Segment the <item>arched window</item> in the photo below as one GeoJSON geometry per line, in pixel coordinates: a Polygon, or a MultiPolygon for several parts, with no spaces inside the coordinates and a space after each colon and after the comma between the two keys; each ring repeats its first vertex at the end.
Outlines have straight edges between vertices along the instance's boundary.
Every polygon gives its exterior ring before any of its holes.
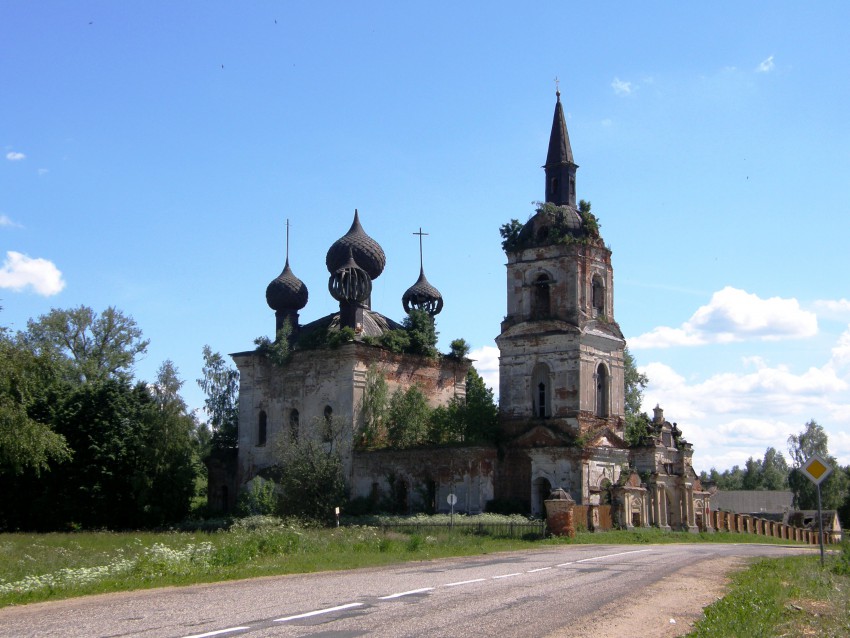
{"type": "Polygon", "coordinates": [[[551,383],[549,367],[544,363],[540,363],[535,366],[532,376],[532,415],[537,418],[548,418],[551,414],[551,383]]]}
{"type": "Polygon", "coordinates": [[[542,319],[549,318],[551,314],[551,307],[550,288],[552,281],[547,273],[542,273],[534,280],[532,288],[531,311],[531,319],[542,319]]]}
{"type": "Polygon", "coordinates": [[[326,442],[330,442],[333,437],[332,424],[333,426],[333,410],[330,405],[326,405],[323,413],[324,419],[324,423],[323,440],[326,442]]]}
{"type": "Polygon", "coordinates": [[[290,412],[289,418],[290,434],[293,439],[297,439],[299,431],[299,411],[296,409],[292,409],[290,412]]]}
{"type": "Polygon", "coordinates": [[[262,409],[259,413],[258,421],[257,440],[257,446],[265,446],[267,441],[267,413],[262,409]]]}
{"type": "Polygon", "coordinates": [[[609,416],[609,376],[608,371],[605,365],[601,363],[597,366],[596,376],[596,415],[603,418],[609,416]]]}
{"type": "Polygon", "coordinates": [[[594,275],[592,279],[592,316],[605,316],[605,289],[602,278],[598,275],[594,275]]]}

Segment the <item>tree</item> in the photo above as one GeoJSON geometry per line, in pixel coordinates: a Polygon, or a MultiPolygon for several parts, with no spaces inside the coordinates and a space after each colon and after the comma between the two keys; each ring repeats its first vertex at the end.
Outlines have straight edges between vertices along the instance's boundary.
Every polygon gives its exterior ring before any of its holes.
{"type": "Polygon", "coordinates": [[[207,416],[207,425],[212,433],[212,447],[214,451],[236,448],[238,437],[238,388],[239,374],[237,370],[228,365],[220,353],[212,351],[208,344],[203,347],[204,364],[202,370],[202,377],[196,381],[205,394],[204,409],[207,416]]]}
{"type": "Polygon", "coordinates": [[[486,386],[484,380],[473,366],[469,368],[466,380],[466,401],[462,411],[462,416],[464,423],[465,441],[473,443],[495,442],[498,437],[498,408],[495,402],[493,390],[486,386]]]}
{"type": "Polygon", "coordinates": [[[407,351],[413,354],[417,354],[433,358],[437,356],[437,352],[436,345],[438,337],[438,333],[435,328],[434,319],[425,310],[411,310],[403,321],[403,325],[410,338],[410,343],[407,351]]]}
{"type": "Polygon", "coordinates": [[[643,397],[643,392],[648,383],[648,378],[645,374],[638,371],[635,360],[627,346],[624,350],[624,397],[625,419],[625,440],[630,445],[638,445],[642,439],[649,435],[650,425],[650,420],[647,414],[641,412],[643,397]]]}
{"type": "Polygon", "coordinates": [[[768,490],[787,490],[789,469],[784,456],[773,447],[768,447],[765,452],[762,462],[761,467],[762,478],[761,483],[763,489],[768,490]]]}
{"type": "Polygon", "coordinates": [[[359,408],[361,425],[361,433],[357,444],[362,447],[369,448],[378,446],[386,440],[386,423],[389,401],[388,388],[385,377],[376,366],[371,365],[367,371],[364,389],[359,408]]]}
{"type": "Polygon", "coordinates": [[[133,318],[110,306],[99,315],[86,305],[67,310],[55,309],[35,320],[29,319],[23,338],[35,352],[44,355],[57,355],[66,362],[69,375],[76,382],[96,382],[111,378],[131,379],[136,357],[146,352],[149,341],[142,339],[142,333],[133,318]]]}
{"type": "Polygon", "coordinates": [[[805,476],[800,468],[807,459],[816,454],[824,458],[833,470],[832,474],[821,483],[821,499],[823,509],[837,509],[842,506],[846,498],[849,484],[847,474],[841,471],[835,458],[828,454],[828,436],[823,428],[813,419],[805,424],[805,429],[797,435],[791,435],[788,440],[789,452],[793,465],[788,478],[789,485],[794,494],[795,507],[802,510],[810,510],[817,509],[817,487],[805,476]]]}
{"type": "Polygon", "coordinates": [[[507,223],[502,225],[499,230],[502,240],[501,244],[504,251],[513,250],[518,244],[519,240],[519,236],[524,226],[518,219],[512,219],[507,223]]]}
{"type": "Polygon", "coordinates": [[[277,441],[276,454],[280,462],[276,472],[281,490],[280,507],[282,514],[329,523],[334,517],[334,507],[342,504],[347,500],[343,471],[342,456],[348,453],[346,431],[347,419],[336,415],[326,417],[320,417],[321,421],[311,430],[321,436],[282,437],[277,441]]]}
{"type": "Polygon", "coordinates": [[[20,474],[26,470],[31,470],[37,475],[52,465],[69,459],[71,454],[64,437],[54,431],[49,424],[32,417],[31,413],[50,387],[58,382],[56,370],[49,359],[36,355],[17,339],[13,338],[5,329],[0,328],[0,476],[4,473],[20,474]]]}
{"type": "Polygon", "coordinates": [[[470,353],[470,345],[464,338],[454,339],[450,344],[450,352],[448,356],[458,359],[463,359],[470,353]]]}
{"type": "Polygon", "coordinates": [[[43,530],[66,529],[74,524],[87,528],[120,529],[159,526],[180,520],[187,513],[195,487],[196,465],[193,458],[191,417],[172,410],[164,410],[145,383],[130,384],[126,379],[108,379],[98,383],[62,384],[53,388],[45,414],[49,415],[52,427],[64,438],[73,456],[39,478],[27,472],[1,488],[16,493],[16,499],[0,499],[0,526],[43,530]]]}
{"type": "Polygon", "coordinates": [[[399,448],[407,448],[422,444],[427,440],[430,411],[425,395],[418,386],[412,385],[406,390],[397,389],[390,398],[387,422],[387,441],[390,447],[399,448]]]}

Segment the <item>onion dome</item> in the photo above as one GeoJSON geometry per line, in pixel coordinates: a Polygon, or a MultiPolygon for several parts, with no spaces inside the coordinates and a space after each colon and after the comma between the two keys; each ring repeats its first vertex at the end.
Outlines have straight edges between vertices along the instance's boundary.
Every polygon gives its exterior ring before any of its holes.
{"type": "Polygon", "coordinates": [[[353,252],[350,248],[347,261],[333,272],[329,278],[328,289],[333,298],[341,303],[358,304],[369,298],[372,288],[372,282],[369,274],[356,263],[353,257],[353,252]]]}
{"type": "Polygon", "coordinates": [[[420,274],[418,279],[414,285],[407,289],[402,298],[402,301],[405,312],[409,314],[413,310],[423,310],[428,313],[432,317],[440,313],[443,307],[443,299],[440,292],[432,285],[428,281],[424,274],[424,270],[420,267],[420,274]]]}
{"type": "Polygon", "coordinates": [[[364,231],[360,223],[357,210],[355,210],[354,219],[349,231],[332,245],[328,251],[326,258],[326,265],[328,270],[332,275],[345,264],[351,256],[357,265],[365,271],[371,279],[375,279],[382,273],[386,263],[386,256],[381,246],[364,231]]]}
{"type": "Polygon", "coordinates": [[[266,299],[269,306],[275,311],[300,310],[306,306],[308,299],[308,290],[306,286],[292,271],[287,257],[284,269],[279,276],[270,282],[266,290],[266,299]]]}

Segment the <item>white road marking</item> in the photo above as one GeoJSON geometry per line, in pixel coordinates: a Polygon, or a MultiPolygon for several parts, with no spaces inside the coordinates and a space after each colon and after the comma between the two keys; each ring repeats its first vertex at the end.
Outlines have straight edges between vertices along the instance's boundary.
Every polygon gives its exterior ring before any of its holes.
{"type": "Polygon", "coordinates": [[[529,570],[528,569],[527,573],[534,573],[544,571],[551,569],[553,568],[551,567],[542,567],[544,568],[540,568],[529,570]]]}
{"type": "Polygon", "coordinates": [[[568,566],[574,564],[574,562],[566,562],[568,563],[564,563],[556,565],[556,567],[563,567],[568,566]]]}
{"type": "Polygon", "coordinates": [[[387,600],[415,594],[421,593],[433,590],[435,587],[427,587],[423,588],[397,593],[382,597],[379,597],[379,600],[387,600]]]}
{"type": "Polygon", "coordinates": [[[512,573],[503,575],[498,575],[491,578],[495,579],[501,579],[516,576],[522,575],[521,571],[516,573],[512,573]]]}
{"type": "Polygon", "coordinates": [[[580,563],[598,560],[606,558],[638,553],[653,551],[650,549],[643,549],[641,550],[635,550],[610,554],[589,558],[579,560],[574,562],[580,563]]]}
{"type": "Polygon", "coordinates": [[[485,578],[474,579],[446,584],[445,583],[444,587],[453,587],[457,586],[485,581],[485,578]]]}
{"type": "Polygon", "coordinates": [[[237,631],[241,631],[251,629],[251,627],[247,626],[241,626],[239,627],[235,627],[213,631],[205,633],[186,636],[183,638],[206,638],[223,634],[237,631]]]}
{"type": "Polygon", "coordinates": [[[334,607],[318,610],[282,618],[274,620],[273,622],[285,622],[293,620],[300,619],[333,612],[352,608],[362,606],[364,603],[350,603],[334,607]]]}

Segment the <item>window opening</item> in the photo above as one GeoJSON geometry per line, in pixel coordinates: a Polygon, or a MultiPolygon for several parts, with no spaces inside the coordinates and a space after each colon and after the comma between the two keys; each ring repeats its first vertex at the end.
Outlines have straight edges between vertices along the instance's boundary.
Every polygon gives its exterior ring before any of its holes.
{"type": "Polygon", "coordinates": [[[593,277],[592,282],[592,312],[593,316],[605,316],[605,289],[601,279],[598,275],[593,277]]]}
{"type": "Polygon", "coordinates": [[[289,419],[290,433],[292,438],[297,440],[299,429],[299,411],[296,409],[291,409],[289,419]]]}
{"type": "Polygon", "coordinates": [[[608,416],[608,405],[609,401],[608,394],[608,373],[606,367],[600,363],[597,368],[596,379],[596,415],[603,418],[608,416]]]}
{"type": "Polygon", "coordinates": [[[267,415],[265,411],[261,410],[259,414],[258,421],[258,427],[257,446],[265,446],[267,441],[267,415]]]}
{"type": "Polygon", "coordinates": [[[538,276],[533,284],[532,295],[531,319],[544,319],[549,317],[551,313],[551,309],[550,286],[552,282],[548,275],[544,273],[538,276]]]}

